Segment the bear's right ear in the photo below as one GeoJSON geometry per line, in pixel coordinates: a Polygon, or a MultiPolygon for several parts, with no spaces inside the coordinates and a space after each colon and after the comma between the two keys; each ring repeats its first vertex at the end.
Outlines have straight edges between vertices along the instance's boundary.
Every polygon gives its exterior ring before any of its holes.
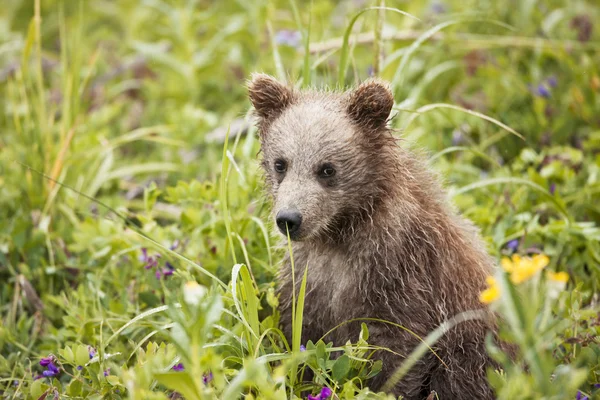
{"type": "Polygon", "coordinates": [[[271,76],[265,74],[253,73],[251,79],[248,84],[249,97],[251,102],[255,108],[257,113],[262,119],[267,120],[271,119],[277,116],[294,101],[294,93],[292,89],[284,85],[271,76]]]}

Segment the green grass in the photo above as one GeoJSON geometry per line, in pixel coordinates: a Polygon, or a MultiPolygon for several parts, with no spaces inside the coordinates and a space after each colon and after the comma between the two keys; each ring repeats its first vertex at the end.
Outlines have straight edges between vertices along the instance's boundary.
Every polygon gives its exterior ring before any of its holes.
{"type": "MultiPolygon", "coordinates": [[[[492,305],[503,317],[502,336],[517,346],[521,363],[513,364],[490,343],[489,352],[502,364],[502,371],[489,371],[490,381],[500,399],[559,399],[600,396],[600,305],[600,26],[600,8],[595,2],[558,0],[517,2],[448,0],[436,2],[346,1],[148,1],[12,0],[0,9],[0,374],[0,394],[6,399],[71,398],[169,399],[242,398],[276,399],[302,397],[328,386],[340,399],[387,398],[369,391],[366,383],[382,366],[370,358],[374,350],[365,324],[353,344],[300,343],[304,291],[295,296],[293,343],[287,343],[280,329],[275,274],[286,247],[273,231],[257,161],[258,142],[254,131],[214,141],[209,134],[219,127],[225,133],[250,115],[244,81],[255,71],[286,77],[304,87],[348,87],[369,77],[369,70],[392,83],[396,101],[394,125],[403,145],[426,153],[432,168],[441,175],[457,208],[478,225],[494,257],[543,253],[550,259],[545,271],[517,286],[499,268],[496,278],[503,296],[492,305]],[[45,370],[38,361],[52,355],[61,373],[35,380],[45,370]],[[546,271],[566,271],[570,278],[565,288],[552,282],[546,271]],[[298,378],[313,370],[312,383],[298,378]],[[184,371],[171,369],[181,362],[184,371]],[[517,239],[514,251],[507,245],[517,239]]],[[[435,340],[450,326],[474,315],[459,315],[425,338],[394,376],[398,380],[423,354],[435,348],[435,340]]]]}

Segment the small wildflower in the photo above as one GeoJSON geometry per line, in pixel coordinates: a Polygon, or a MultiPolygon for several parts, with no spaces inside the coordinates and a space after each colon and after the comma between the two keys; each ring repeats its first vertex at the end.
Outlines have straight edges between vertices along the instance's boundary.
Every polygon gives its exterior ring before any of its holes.
{"type": "Polygon", "coordinates": [[[184,367],[182,363],[179,363],[175,365],[172,368],[172,370],[179,372],[184,370],[184,367]]]}
{"type": "Polygon", "coordinates": [[[432,13],[435,14],[443,14],[447,12],[448,11],[446,6],[444,3],[436,1],[430,7],[432,13]]]}
{"type": "Polygon", "coordinates": [[[558,84],[557,79],[555,76],[552,76],[546,79],[546,83],[552,88],[555,88],[557,85],[558,84]]]}
{"type": "Polygon", "coordinates": [[[549,279],[556,282],[565,284],[568,282],[569,278],[569,274],[563,271],[559,272],[555,272],[549,271],[547,273],[548,280],[549,279]]]}
{"type": "Polygon", "coordinates": [[[554,195],[556,188],[556,184],[554,183],[553,182],[550,186],[549,190],[550,194],[554,195]]]}
{"type": "Polygon", "coordinates": [[[58,375],[60,372],[59,368],[52,362],[51,362],[46,366],[47,370],[43,371],[42,374],[45,377],[52,377],[58,375]]]}
{"type": "Polygon", "coordinates": [[[103,371],[103,373],[104,377],[105,377],[109,376],[110,372],[110,368],[107,368],[107,369],[103,371]]]}
{"type": "Polygon", "coordinates": [[[588,396],[584,395],[581,391],[578,391],[576,396],[576,400],[589,400],[588,396]]]}
{"type": "Polygon", "coordinates": [[[142,254],[138,257],[139,261],[146,263],[148,259],[147,248],[141,248],[141,252],[142,254]]]}
{"type": "Polygon", "coordinates": [[[170,250],[174,250],[179,247],[180,243],[180,240],[178,239],[177,238],[169,248],[170,250]]]}
{"type": "Polygon", "coordinates": [[[551,94],[549,90],[545,85],[541,84],[539,85],[538,85],[534,92],[534,94],[538,96],[538,97],[549,98],[551,97],[551,94]]]}
{"type": "Polygon", "coordinates": [[[275,35],[275,41],[278,45],[282,45],[292,47],[298,47],[301,43],[302,36],[299,31],[283,30],[279,30],[275,35]]]}
{"type": "Polygon", "coordinates": [[[547,294],[546,294],[548,298],[555,299],[559,297],[560,293],[564,290],[569,279],[568,273],[564,272],[559,272],[547,271],[547,294]]]}
{"type": "Polygon", "coordinates": [[[299,349],[301,353],[302,352],[305,352],[306,350],[306,349],[305,345],[303,345],[301,344],[299,349]]]}
{"type": "Polygon", "coordinates": [[[80,365],[75,368],[79,371],[81,371],[83,368],[83,366],[80,365]]]}
{"type": "Polygon", "coordinates": [[[519,240],[517,239],[516,239],[509,241],[506,245],[506,247],[510,250],[514,252],[518,249],[519,244],[519,240]]]}
{"type": "Polygon", "coordinates": [[[332,392],[330,388],[326,387],[323,387],[320,393],[320,395],[321,399],[325,399],[331,396],[332,392]]]}
{"type": "Polygon", "coordinates": [[[173,275],[175,268],[170,262],[166,262],[165,265],[166,269],[165,267],[162,271],[162,275],[165,277],[173,275]]]}
{"type": "Polygon", "coordinates": [[[142,248],[141,250],[142,254],[139,258],[140,261],[144,263],[144,268],[147,269],[151,269],[157,266],[158,264],[158,260],[160,257],[159,253],[152,256],[149,256],[146,248],[142,248]]]}
{"type": "Polygon", "coordinates": [[[519,284],[531,278],[548,265],[549,261],[548,257],[542,254],[538,254],[532,257],[522,257],[516,254],[510,259],[506,257],[502,259],[501,264],[504,270],[510,274],[511,283],[519,284]]]}
{"type": "Polygon", "coordinates": [[[367,76],[369,77],[373,77],[375,75],[375,71],[373,66],[371,65],[369,65],[367,69],[367,76]]]}
{"type": "Polygon", "coordinates": [[[162,272],[159,270],[158,269],[155,273],[155,276],[157,280],[160,280],[162,275],[162,272]]]}
{"type": "Polygon", "coordinates": [[[88,345],[88,349],[89,357],[90,359],[94,358],[95,354],[96,356],[96,351],[93,347],[89,346],[88,345]]]}
{"type": "Polygon", "coordinates": [[[204,374],[202,380],[203,378],[203,382],[205,385],[209,383],[213,380],[213,376],[212,372],[207,373],[209,374],[204,374]]]}
{"type": "Polygon", "coordinates": [[[46,358],[42,358],[39,363],[41,366],[46,367],[50,364],[52,363],[53,358],[51,357],[44,357],[46,358]]]}
{"type": "Polygon", "coordinates": [[[314,395],[308,395],[308,400],[324,400],[328,398],[332,395],[332,393],[331,389],[327,387],[323,387],[318,395],[312,396],[314,395]]]}
{"type": "Polygon", "coordinates": [[[13,383],[14,386],[19,386],[19,382],[20,384],[19,380],[14,380],[13,383]]]}
{"type": "Polygon", "coordinates": [[[201,299],[206,293],[206,288],[200,285],[194,281],[189,281],[184,285],[183,294],[184,300],[187,304],[195,306],[198,305],[201,299]]]}
{"type": "Polygon", "coordinates": [[[456,146],[463,144],[465,140],[464,139],[463,131],[460,129],[455,129],[452,134],[452,143],[455,147],[456,146]]]}
{"type": "Polygon", "coordinates": [[[480,302],[484,304],[489,304],[497,300],[501,296],[500,288],[495,278],[490,276],[486,278],[486,282],[488,286],[488,288],[482,291],[480,295],[480,302]]]}

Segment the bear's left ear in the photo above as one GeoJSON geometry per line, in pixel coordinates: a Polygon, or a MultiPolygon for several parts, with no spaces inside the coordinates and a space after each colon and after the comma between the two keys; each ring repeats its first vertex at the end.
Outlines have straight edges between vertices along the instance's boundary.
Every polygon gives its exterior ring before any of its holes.
{"type": "Polygon", "coordinates": [[[391,112],[394,102],[393,96],[388,84],[386,82],[376,79],[372,79],[363,83],[349,94],[349,99],[347,111],[351,118],[358,124],[366,127],[375,129],[384,126],[391,112]]]}
{"type": "Polygon", "coordinates": [[[249,98],[255,109],[257,114],[264,120],[270,120],[277,116],[287,107],[292,104],[294,97],[293,90],[281,83],[271,76],[264,74],[254,73],[248,83],[249,98]]]}

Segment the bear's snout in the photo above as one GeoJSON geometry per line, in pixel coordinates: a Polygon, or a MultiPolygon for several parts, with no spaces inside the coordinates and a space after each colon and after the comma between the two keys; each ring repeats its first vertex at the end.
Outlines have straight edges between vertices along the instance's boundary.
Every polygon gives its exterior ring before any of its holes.
{"type": "Polygon", "coordinates": [[[293,209],[285,209],[278,212],[276,216],[276,223],[280,231],[285,235],[287,235],[289,231],[290,238],[294,239],[298,235],[302,221],[302,217],[301,213],[297,210],[293,209]]]}

